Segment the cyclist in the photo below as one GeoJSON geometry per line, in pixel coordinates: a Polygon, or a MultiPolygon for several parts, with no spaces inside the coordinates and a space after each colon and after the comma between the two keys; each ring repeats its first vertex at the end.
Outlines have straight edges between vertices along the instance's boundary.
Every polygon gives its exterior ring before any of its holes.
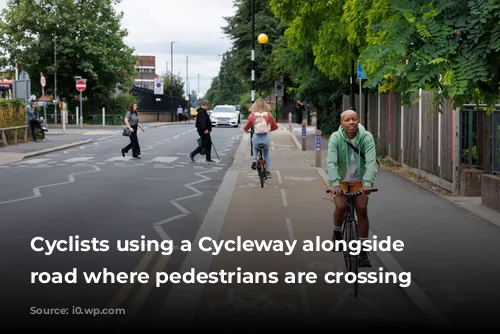
{"type": "MultiPolygon", "coordinates": [[[[368,204],[368,197],[375,183],[377,171],[376,166],[376,151],[373,135],[368,131],[359,122],[357,113],[352,110],[345,110],[341,115],[341,124],[338,130],[331,135],[329,140],[327,162],[329,178],[329,182],[333,189],[332,194],[334,198],[335,208],[333,216],[334,229],[332,240],[342,240],[342,227],[347,208],[347,197],[342,193],[362,191],[363,195],[354,197],[355,209],[358,220],[358,232],[360,241],[367,240],[369,231],[369,224],[367,208],[368,204]],[[350,144],[356,148],[358,152],[351,148],[350,144]],[[364,153],[364,158],[359,155],[364,153]]],[[[360,254],[360,267],[372,267],[367,252],[362,250],[360,254]]]]}
{"type": "MultiPolygon", "coordinates": [[[[266,173],[268,178],[271,178],[270,167],[270,138],[269,133],[278,129],[278,126],[270,111],[271,107],[262,98],[258,98],[253,104],[250,109],[250,114],[246,122],[242,127],[243,131],[247,132],[252,128],[254,128],[254,133],[252,139],[253,151],[258,153],[259,147],[258,149],[259,144],[264,144],[263,156],[266,162],[267,169],[266,173]]],[[[254,171],[257,166],[257,159],[256,154],[251,167],[254,171]]]]}

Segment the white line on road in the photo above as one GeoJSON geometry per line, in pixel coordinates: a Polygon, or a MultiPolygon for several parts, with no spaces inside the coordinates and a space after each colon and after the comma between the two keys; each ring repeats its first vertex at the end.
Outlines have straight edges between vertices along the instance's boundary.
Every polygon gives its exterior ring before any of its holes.
{"type": "Polygon", "coordinates": [[[186,196],[175,199],[170,201],[170,203],[178,208],[181,212],[185,213],[189,213],[189,211],[176,202],[191,198],[201,196],[203,195],[203,192],[193,187],[192,186],[199,183],[204,182],[211,180],[209,177],[202,175],[207,173],[216,172],[213,170],[208,170],[210,171],[206,171],[195,173],[195,175],[201,177],[202,179],[184,185],[184,188],[185,187],[193,191],[195,193],[192,195],[186,196]]]}
{"type": "Polygon", "coordinates": [[[79,175],[97,172],[101,171],[97,166],[93,165],[92,166],[93,170],[89,171],[73,173],[68,175],[68,181],[63,182],[59,183],[45,185],[33,188],[33,196],[25,197],[12,200],[4,201],[0,202],[0,206],[2,204],[12,203],[35,198],[43,196],[42,195],[39,189],[56,186],[63,185],[75,182],[75,178],[74,177],[75,175],[79,175]]]}
{"type": "Polygon", "coordinates": [[[289,238],[292,243],[295,239],[293,227],[291,223],[291,218],[287,217],[286,216],[285,220],[287,228],[289,234],[289,238]]]}
{"type": "MultiPolygon", "coordinates": [[[[301,297],[304,308],[304,312],[307,320],[311,321],[313,317],[312,314],[310,305],[307,292],[307,287],[306,289],[305,283],[302,282],[302,283],[298,285],[299,292],[301,297]]],[[[285,216],[285,220],[289,236],[289,240],[292,242],[296,240],[295,238],[294,231],[291,221],[291,218],[285,216]]],[[[298,276],[300,272],[300,270],[296,269],[298,276]]]]}
{"type": "MultiPolygon", "coordinates": [[[[203,192],[200,191],[192,186],[212,179],[201,174],[213,172],[215,171],[205,171],[194,174],[196,175],[202,178],[202,179],[183,185],[194,192],[195,194],[178,198],[169,202],[179,209],[183,213],[175,216],[170,217],[154,224],[153,227],[162,238],[164,240],[172,240],[161,226],[175,220],[182,218],[188,215],[189,211],[176,202],[181,201],[181,200],[203,195],[203,192]]],[[[140,291],[134,299],[130,317],[124,321],[129,321],[133,319],[151,292],[153,285],[149,284],[141,287],[140,291]]],[[[162,271],[167,264],[171,256],[160,256],[160,257],[155,266],[153,273],[162,271]]],[[[126,294],[130,294],[131,288],[126,291],[120,291],[121,295],[120,298],[122,301],[126,299],[126,294]]],[[[114,298],[118,300],[118,297],[114,298]]]]}
{"type": "MultiPolygon", "coordinates": [[[[226,214],[228,210],[232,195],[236,187],[239,171],[237,168],[243,164],[243,160],[235,160],[231,168],[227,171],[211,205],[194,239],[193,244],[197,243],[202,237],[210,237],[215,240],[219,240],[226,214]]],[[[204,288],[202,284],[194,285],[181,285],[177,284],[172,286],[163,307],[162,314],[165,319],[182,317],[188,321],[193,320],[200,304],[204,288]]],[[[210,252],[203,252],[199,248],[195,248],[188,253],[180,269],[182,273],[188,272],[192,268],[196,268],[200,271],[210,271],[212,261],[214,257],[210,252]]],[[[246,135],[240,143],[238,150],[242,151],[249,145],[249,139],[246,135]]]]}
{"type": "Polygon", "coordinates": [[[282,181],[281,175],[280,171],[277,170],[276,172],[278,179],[278,181],[281,185],[282,181]]]}
{"type": "Polygon", "coordinates": [[[280,189],[282,197],[282,201],[284,206],[288,206],[287,200],[286,198],[286,194],[284,189],[280,189]]]}

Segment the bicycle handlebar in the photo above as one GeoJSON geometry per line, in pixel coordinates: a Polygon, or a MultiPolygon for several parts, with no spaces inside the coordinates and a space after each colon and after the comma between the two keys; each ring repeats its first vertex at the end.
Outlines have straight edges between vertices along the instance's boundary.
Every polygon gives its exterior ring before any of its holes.
{"type": "MultiPolygon", "coordinates": [[[[344,193],[344,195],[349,196],[358,196],[364,193],[361,192],[363,191],[356,191],[358,192],[344,193]]],[[[377,192],[378,190],[378,188],[371,188],[371,192],[377,192]]],[[[332,191],[331,189],[327,189],[326,192],[327,193],[331,193],[332,191]]]]}

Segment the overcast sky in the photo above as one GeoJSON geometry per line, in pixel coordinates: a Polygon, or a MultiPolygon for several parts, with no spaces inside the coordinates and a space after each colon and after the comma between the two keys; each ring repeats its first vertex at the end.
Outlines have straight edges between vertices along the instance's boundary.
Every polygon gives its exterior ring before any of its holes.
{"type": "MultiPolygon", "coordinates": [[[[173,48],[173,59],[174,73],[180,74],[185,82],[186,70],[186,56],[189,56],[188,64],[190,89],[198,90],[198,74],[200,74],[200,91],[203,95],[209,87],[212,79],[218,74],[221,59],[220,55],[230,48],[230,41],[226,39],[222,32],[221,27],[226,24],[222,16],[230,16],[234,13],[233,0],[123,0],[117,7],[118,11],[123,11],[124,15],[122,26],[128,30],[129,35],[124,42],[135,49],[137,55],[148,55],[156,57],[156,72],[160,75],[165,71],[167,64],[170,71],[170,42],[175,41],[173,48]]],[[[0,0],[0,9],[6,8],[6,0],[0,0]]]]}

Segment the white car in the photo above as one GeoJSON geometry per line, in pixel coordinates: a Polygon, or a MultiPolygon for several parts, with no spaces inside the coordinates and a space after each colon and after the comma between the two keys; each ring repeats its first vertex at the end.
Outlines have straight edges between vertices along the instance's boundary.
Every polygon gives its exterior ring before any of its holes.
{"type": "Polygon", "coordinates": [[[210,118],[213,126],[226,125],[236,127],[240,124],[240,113],[234,105],[217,105],[212,111],[210,118]]]}

